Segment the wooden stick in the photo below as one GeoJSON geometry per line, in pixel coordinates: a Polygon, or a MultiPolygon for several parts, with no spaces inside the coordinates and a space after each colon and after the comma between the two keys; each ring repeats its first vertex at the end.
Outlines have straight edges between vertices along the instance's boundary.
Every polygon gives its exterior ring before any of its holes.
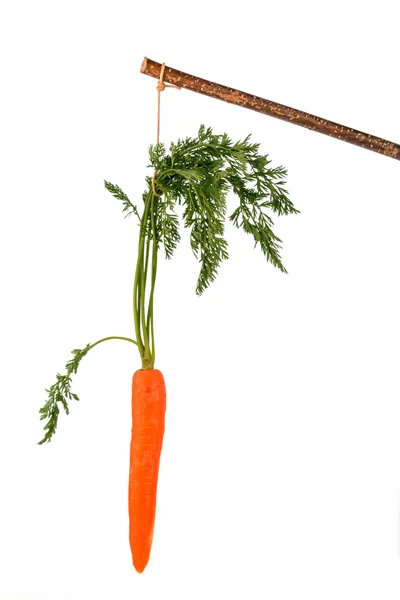
{"type": "MultiPolygon", "coordinates": [[[[400,160],[400,145],[372,135],[358,131],[353,129],[290,107],[273,102],[232,88],[205,80],[166,66],[163,78],[165,82],[202,94],[250,109],[318,132],[384,155],[400,160]]],[[[162,65],[145,57],[141,67],[141,73],[148,75],[155,78],[159,78],[162,65]]]]}

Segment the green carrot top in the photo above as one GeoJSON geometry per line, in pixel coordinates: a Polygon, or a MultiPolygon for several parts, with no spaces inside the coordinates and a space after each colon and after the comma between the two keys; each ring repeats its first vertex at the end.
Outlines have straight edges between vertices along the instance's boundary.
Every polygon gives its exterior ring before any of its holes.
{"type": "Polygon", "coordinates": [[[147,176],[141,212],[129,199],[119,186],[105,180],[104,185],[123,205],[123,212],[127,216],[134,214],[139,224],[138,250],[133,289],[133,316],[136,340],[113,335],[86,346],[84,350],[74,350],[74,357],[66,366],[67,375],[57,375],[57,382],[48,390],[48,400],[41,410],[41,419],[47,419],[45,437],[40,443],[50,440],[56,429],[60,403],[68,414],[68,400],[79,398],[70,391],[71,374],[76,373],[79,362],[93,346],[108,339],[124,339],[138,345],[143,369],[153,369],[155,361],[154,319],[154,297],[158,250],[162,244],[167,259],[171,258],[180,240],[177,204],[183,206],[183,226],[190,229],[190,242],[193,253],[200,262],[200,270],[195,291],[200,296],[215,279],[222,261],[228,258],[227,242],[224,236],[226,216],[238,228],[242,229],[253,238],[255,246],[259,245],[267,260],[280,270],[286,272],[280,254],[282,243],[273,231],[273,223],[270,213],[285,215],[299,212],[289,199],[285,188],[287,171],[282,167],[271,167],[269,157],[259,153],[259,144],[250,142],[250,136],[234,144],[226,134],[218,135],[201,124],[197,137],[181,139],[169,146],[169,153],[162,143],[149,147],[150,165],[156,172],[155,178],[147,176]],[[236,198],[236,208],[227,210],[227,196],[231,191],[236,198]]]}
{"type": "Polygon", "coordinates": [[[234,144],[226,134],[218,135],[201,125],[197,137],[184,139],[171,144],[168,154],[164,145],[149,146],[150,164],[157,172],[153,188],[151,176],[146,178],[147,187],[143,197],[143,210],[141,218],[137,208],[119,187],[105,181],[106,188],[124,204],[124,212],[136,215],[140,222],[139,247],[134,287],[133,306],[136,337],[144,368],[153,368],[155,355],[153,320],[153,301],[157,267],[157,251],[162,244],[166,258],[170,259],[180,239],[178,217],[175,211],[176,203],[183,206],[183,225],[190,229],[191,249],[200,262],[200,271],[195,292],[200,296],[216,277],[221,262],[228,258],[227,243],[224,237],[225,220],[227,215],[227,195],[231,191],[235,194],[239,203],[229,216],[234,225],[251,235],[269,261],[282,271],[286,272],[280,256],[281,241],[272,230],[273,222],[267,211],[271,211],[280,215],[298,212],[288,198],[285,186],[286,171],[283,167],[272,168],[267,156],[259,154],[259,144],[250,143],[250,136],[234,144]],[[150,294],[146,301],[146,291],[150,263],[150,294]]]}

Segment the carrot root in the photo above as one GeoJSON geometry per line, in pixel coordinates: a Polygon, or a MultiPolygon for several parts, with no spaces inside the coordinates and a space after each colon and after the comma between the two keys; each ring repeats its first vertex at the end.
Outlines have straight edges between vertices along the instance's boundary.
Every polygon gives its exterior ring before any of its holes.
{"type": "Polygon", "coordinates": [[[143,572],[149,560],[152,543],[156,509],[156,501],[159,465],[165,425],[166,391],[163,375],[158,369],[137,370],[132,377],[132,431],[130,453],[129,492],[128,496],[129,514],[129,537],[133,564],[138,574],[143,572]]]}

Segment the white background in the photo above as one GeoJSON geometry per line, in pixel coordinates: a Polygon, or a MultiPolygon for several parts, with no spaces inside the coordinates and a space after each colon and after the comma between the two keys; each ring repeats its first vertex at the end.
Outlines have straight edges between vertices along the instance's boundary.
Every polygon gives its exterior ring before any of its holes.
{"type": "Polygon", "coordinates": [[[168,394],[167,424],[161,467],[155,537],[151,559],[143,576],[132,568],[128,542],[127,485],[130,426],[130,387],[132,372],[140,366],[136,349],[116,340],[98,347],[84,359],[74,384],[82,402],[72,406],[70,417],[62,416],[52,444],[37,447],[42,431],[38,413],[48,387],[70,356],[70,350],[108,335],[132,335],[131,294],[138,233],[133,220],[123,220],[118,202],[103,188],[103,178],[116,183],[140,203],[148,163],[147,146],[155,140],[156,81],[139,73],[143,57],[280,102],[394,141],[400,142],[397,2],[220,2],[146,2],[69,0],[65,2],[5,0],[0,13],[1,79],[1,194],[0,217],[1,291],[0,516],[0,600],[184,600],[238,598],[285,600],[304,597],[310,600],[398,599],[400,590],[399,525],[400,499],[399,268],[400,162],[292,125],[186,91],[167,90],[162,96],[162,141],[195,134],[201,122],[237,140],[251,133],[275,164],[287,166],[290,197],[302,214],[276,219],[276,233],[284,239],[283,258],[289,275],[273,270],[247,236],[227,225],[230,256],[212,287],[199,299],[194,292],[198,268],[185,236],[172,262],[160,261],[156,307],[157,365],[164,373],[168,394]]]}

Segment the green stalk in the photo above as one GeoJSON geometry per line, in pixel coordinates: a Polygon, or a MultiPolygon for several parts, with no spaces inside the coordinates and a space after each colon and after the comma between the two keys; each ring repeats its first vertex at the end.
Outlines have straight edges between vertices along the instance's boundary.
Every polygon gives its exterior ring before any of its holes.
{"type": "Polygon", "coordinates": [[[146,246],[146,254],[145,259],[144,276],[144,280],[147,281],[147,278],[148,268],[150,244],[147,241],[146,246]]]}
{"type": "Polygon", "coordinates": [[[135,274],[133,296],[133,307],[135,331],[142,363],[142,369],[150,369],[154,368],[155,355],[154,344],[153,311],[153,301],[157,264],[157,243],[155,211],[154,207],[155,201],[154,193],[150,189],[145,199],[145,205],[141,222],[137,262],[135,274]],[[146,295],[147,281],[149,274],[149,269],[150,247],[152,244],[151,273],[151,287],[148,301],[146,303],[146,295]],[[151,234],[147,232],[150,218],[151,234]]]}
{"type": "Polygon", "coordinates": [[[142,356],[144,351],[143,341],[141,337],[140,318],[140,281],[141,277],[140,252],[141,239],[139,245],[138,255],[133,288],[133,311],[134,325],[138,346],[140,355],[142,356]]]}
{"type": "Polygon", "coordinates": [[[151,355],[148,330],[145,325],[146,325],[145,316],[145,296],[147,280],[150,244],[150,241],[147,239],[145,243],[146,245],[145,253],[144,266],[141,273],[141,284],[139,292],[140,298],[140,315],[141,327],[143,331],[144,354],[142,358],[149,362],[151,355]]]}
{"type": "Polygon", "coordinates": [[[88,351],[97,345],[105,341],[107,341],[112,339],[116,339],[128,341],[136,345],[138,345],[137,341],[127,337],[117,336],[110,336],[101,339],[94,343],[90,345],[87,349],[87,351],[88,351]]]}
{"type": "Polygon", "coordinates": [[[145,349],[144,343],[142,339],[141,324],[141,305],[144,300],[142,291],[143,273],[143,255],[145,240],[145,234],[146,226],[151,199],[150,192],[147,196],[140,227],[139,238],[137,262],[134,281],[133,292],[133,314],[136,337],[139,350],[139,352],[143,360],[145,349]]]}
{"type": "MultiPolygon", "coordinates": [[[[141,313],[140,311],[141,324],[143,332],[144,350],[144,354],[143,358],[146,362],[146,364],[151,362],[151,354],[149,340],[149,334],[148,330],[146,326],[145,307],[146,298],[147,268],[143,267],[141,274],[141,313]]],[[[150,243],[150,239],[146,239],[146,255],[148,260],[150,243]]]]}
{"type": "Polygon", "coordinates": [[[152,368],[154,367],[155,357],[154,325],[154,314],[153,310],[154,302],[154,294],[156,278],[157,268],[157,240],[155,219],[154,202],[154,197],[152,201],[151,212],[151,223],[153,235],[152,256],[152,268],[151,287],[147,317],[147,327],[148,331],[150,331],[152,347],[152,368]]]}

